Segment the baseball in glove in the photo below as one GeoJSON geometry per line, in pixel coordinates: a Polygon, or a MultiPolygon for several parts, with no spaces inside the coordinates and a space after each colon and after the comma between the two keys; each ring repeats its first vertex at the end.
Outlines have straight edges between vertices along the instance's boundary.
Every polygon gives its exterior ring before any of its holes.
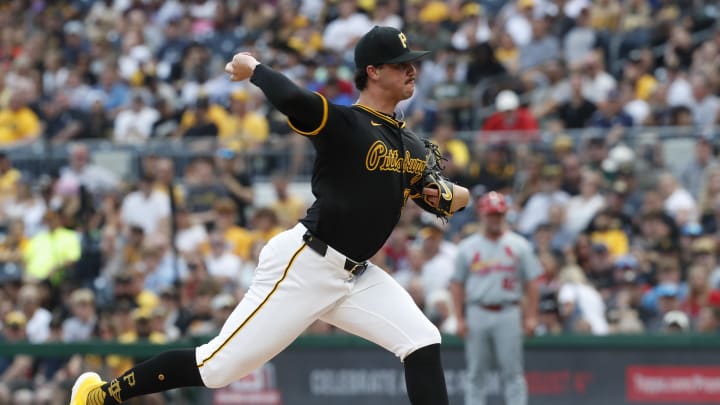
{"type": "Polygon", "coordinates": [[[410,197],[416,204],[426,211],[432,213],[445,220],[452,216],[451,208],[454,196],[453,193],[453,184],[440,173],[444,168],[441,162],[445,160],[442,156],[437,145],[427,139],[423,139],[426,149],[426,167],[420,179],[412,185],[410,197]],[[437,190],[437,201],[431,201],[424,189],[433,189],[437,190]]]}

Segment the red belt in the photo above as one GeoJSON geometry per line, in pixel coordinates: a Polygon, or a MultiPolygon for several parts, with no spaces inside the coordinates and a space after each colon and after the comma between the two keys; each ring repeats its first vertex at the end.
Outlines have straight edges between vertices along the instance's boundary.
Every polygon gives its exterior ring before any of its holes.
{"type": "Polygon", "coordinates": [[[481,307],[486,310],[496,312],[508,307],[517,305],[518,303],[516,300],[515,302],[511,302],[503,304],[480,304],[481,307]]]}

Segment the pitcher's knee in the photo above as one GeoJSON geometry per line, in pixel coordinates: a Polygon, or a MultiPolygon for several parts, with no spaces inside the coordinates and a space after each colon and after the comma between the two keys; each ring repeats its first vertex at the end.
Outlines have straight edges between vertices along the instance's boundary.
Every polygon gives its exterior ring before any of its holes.
{"type": "Polygon", "coordinates": [[[422,348],[432,345],[441,343],[441,335],[437,327],[436,327],[428,321],[429,326],[423,329],[422,333],[416,334],[410,342],[400,350],[397,354],[400,359],[404,361],[405,358],[414,352],[422,348]]]}
{"type": "Polygon", "coordinates": [[[221,369],[209,367],[207,365],[200,368],[200,372],[202,379],[204,385],[208,388],[216,389],[224,387],[232,383],[243,376],[237,377],[233,374],[228,372],[223,372],[221,369]]]}

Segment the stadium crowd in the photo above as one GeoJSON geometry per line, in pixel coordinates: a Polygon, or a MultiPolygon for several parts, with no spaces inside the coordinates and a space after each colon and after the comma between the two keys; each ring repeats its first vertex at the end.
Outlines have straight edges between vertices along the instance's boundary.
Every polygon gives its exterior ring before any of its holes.
{"type": "MultiPolygon", "coordinates": [[[[446,173],[452,180],[472,188],[475,198],[490,190],[503,191],[512,204],[507,223],[531,241],[544,268],[538,334],[578,334],[720,332],[720,167],[717,138],[720,121],[720,9],[715,2],[671,0],[452,0],[447,2],[423,0],[165,0],[21,0],[0,4],[0,166],[0,335],[3,341],[74,342],[101,340],[162,342],[213,335],[248,287],[260,247],[271,237],[294,224],[310,203],[287,187],[301,173],[307,145],[253,87],[229,82],[221,67],[240,49],[250,50],[262,60],[338,104],[354,103],[352,46],[373,24],[401,27],[411,42],[434,52],[421,66],[416,92],[400,112],[411,127],[435,140],[447,158],[446,173]],[[198,153],[187,165],[162,154],[138,154],[138,177],[124,177],[95,161],[93,145],[99,140],[141,146],[150,142],[187,143],[198,153]],[[38,144],[68,150],[68,160],[25,172],[14,165],[12,152],[38,144]],[[630,137],[631,127],[664,127],[691,140],[695,156],[667,157],[657,136],[630,137]],[[272,175],[273,203],[256,206],[254,188],[258,168],[272,175]],[[246,156],[270,149],[288,152],[290,160],[257,165],[246,156]]],[[[448,286],[457,242],[479,227],[475,210],[470,206],[444,225],[409,203],[396,230],[374,260],[394,275],[445,334],[456,332],[448,286]]],[[[0,403],[53,403],[81,369],[106,367],[110,374],[120,374],[132,360],[116,356],[34,360],[19,356],[0,359],[0,403]]],[[[343,333],[319,321],[308,329],[309,334],[343,333]]]]}

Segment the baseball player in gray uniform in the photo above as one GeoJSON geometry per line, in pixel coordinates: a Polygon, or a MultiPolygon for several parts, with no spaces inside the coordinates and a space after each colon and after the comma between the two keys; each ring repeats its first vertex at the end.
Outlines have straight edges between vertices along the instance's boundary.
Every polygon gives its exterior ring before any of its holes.
{"type": "Polygon", "coordinates": [[[491,370],[497,368],[500,375],[506,405],[527,405],[527,386],[523,371],[523,329],[530,335],[536,326],[537,307],[539,292],[536,279],[541,273],[541,266],[533,251],[530,243],[520,235],[505,228],[505,217],[508,207],[504,196],[496,192],[490,192],[481,197],[478,205],[482,230],[460,242],[451,288],[458,319],[458,333],[466,338],[466,354],[468,381],[465,398],[465,405],[485,405],[488,377],[491,370]]]}

